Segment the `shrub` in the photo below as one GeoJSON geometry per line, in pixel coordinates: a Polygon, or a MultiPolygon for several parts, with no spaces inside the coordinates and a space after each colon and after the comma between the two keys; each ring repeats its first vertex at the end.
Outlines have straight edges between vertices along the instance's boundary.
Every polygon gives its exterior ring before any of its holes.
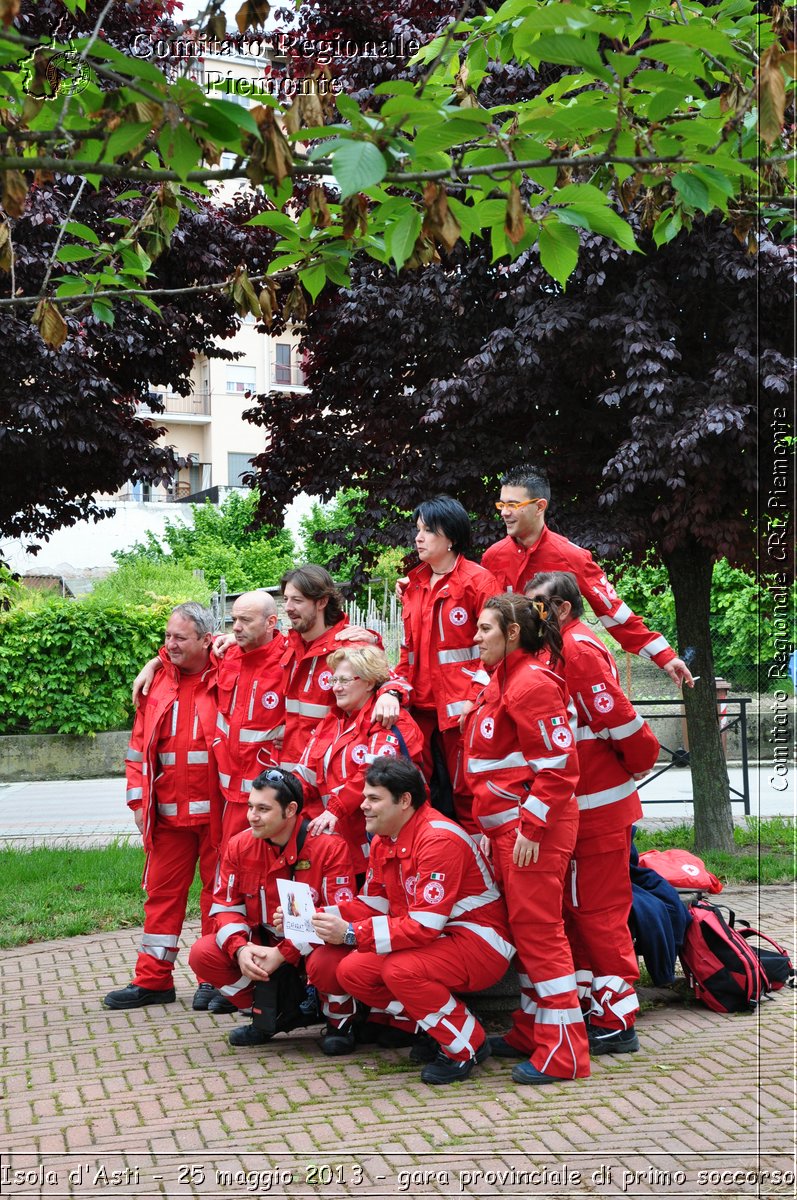
{"type": "Polygon", "coordinates": [[[148,606],[106,602],[90,597],[78,602],[49,596],[35,603],[24,603],[0,615],[0,733],[60,733],[82,735],[129,727],[133,716],[130,694],[131,683],[141,665],[159,649],[173,600],[148,606]]]}

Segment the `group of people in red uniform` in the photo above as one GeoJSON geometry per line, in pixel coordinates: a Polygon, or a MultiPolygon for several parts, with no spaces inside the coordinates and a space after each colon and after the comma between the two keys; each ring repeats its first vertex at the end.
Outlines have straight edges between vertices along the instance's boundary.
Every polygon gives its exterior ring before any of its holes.
{"type": "MultiPolygon", "coordinates": [[[[198,605],[179,605],[170,616],[164,648],[136,681],[142,693],[128,755],[128,798],[147,850],[144,934],[132,983],[105,996],[107,1008],[126,1009],[174,1001],[173,971],[190,883],[198,863],[202,880],[202,935],[188,958],[198,980],[192,1007],[216,1012],[257,1010],[257,985],[276,983],[303,962],[328,1022],[321,1047],[327,1054],[347,1054],[362,1040],[388,1046],[408,1045],[425,1083],[442,1084],[464,1079],[489,1055],[515,1060],[511,1077],[521,1084],[545,1084],[589,1075],[589,1055],[636,1051],[637,961],[627,924],[631,900],[628,864],[632,823],[642,814],[636,783],[655,763],[659,743],[623,693],[611,653],[581,620],[584,597],[623,647],[650,658],[681,685],[693,682],[685,664],[623,604],[588,552],[549,530],[544,520],[551,494],[541,473],[525,467],[504,477],[497,505],[508,535],[484,554],[481,567],[464,557],[470,542],[469,516],[457,501],[443,496],[421,503],[414,513],[419,563],[400,584],[405,633],[399,663],[392,671],[376,633],[348,625],[335,584],[320,566],[290,570],[281,583],[290,633],[279,633],[275,603],[266,592],[245,593],[233,606],[233,645],[213,643],[212,618],[198,605]],[[520,980],[520,1005],[505,1035],[489,1037],[460,996],[497,983],[512,962],[520,980]],[[276,880],[294,879],[311,887],[316,943],[286,939],[276,880]]],[[[262,1045],[275,1029],[254,1018],[228,1036],[233,1045],[262,1045]]]]}

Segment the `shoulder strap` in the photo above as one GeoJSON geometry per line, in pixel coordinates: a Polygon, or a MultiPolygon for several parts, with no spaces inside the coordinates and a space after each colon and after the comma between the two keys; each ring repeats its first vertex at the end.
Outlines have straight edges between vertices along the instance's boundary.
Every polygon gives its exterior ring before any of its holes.
{"type": "Polygon", "coordinates": [[[401,753],[404,758],[411,760],[411,757],[405,740],[397,724],[391,727],[390,732],[396,739],[398,741],[401,753]]]}
{"type": "Polygon", "coordinates": [[[300,860],[300,855],[306,840],[310,822],[307,818],[303,818],[297,835],[296,844],[296,861],[291,868],[291,878],[293,878],[297,864],[300,860]]]}

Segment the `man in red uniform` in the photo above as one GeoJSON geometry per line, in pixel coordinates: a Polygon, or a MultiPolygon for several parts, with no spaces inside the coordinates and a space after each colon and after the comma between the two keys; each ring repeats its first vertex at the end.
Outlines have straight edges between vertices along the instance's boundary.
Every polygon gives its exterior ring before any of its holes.
{"type": "Polygon", "coordinates": [[[634,1027],[639,1005],[634,985],[638,977],[638,960],[627,923],[632,901],[629,862],[632,824],[643,815],[635,781],[647,774],[658,758],[659,742],[648,725],[637,713],[621,689],[613,656],[582,622],[583,604],[577,580],[572,573],[552,572],[538,574],[527,584],[526,593],[555,612],[563,639],[563,661],[559,667],[576,708],[576,738],[580,776],[576,797],[579,809],[579,828],[570,871],[564,890],[565,926],[572,950],[580,999],[590,1015],[588,1032],[591,1054],[635,1052],[640,1044],[634,1027]]]}
{"type": "MultiPolygon", "coordinates": [[[[249,829],[231,838],[223,858],[211,912],[216,931],[200,938],[191,949],[189,963],[200,976],[209,979],[238,1010],[251,1008],[256,980],[267,981],[286,963],[296,966],[306,956],[308,969],[317,956],[335,961],[345,953],[341,949],[313,944],[300,946],[278,937],[279,917],[275,928],[274,918],[280,907],[277,879],[292,879],[310,885],[315,903],[334,905],[353,895],[354,875],[345,840],[333,832],[309,839],[301,814],[303,801],[302,786],[296,778],[277,768],[268,768],[255,779],[248,800],[249,829]]],[[[337,990],[331,995],[319,989],[328,1027],[321,1049],[328,1054],[343,1054],[354,1048],[353,1021],[355,1006],[352,997],[337,990]]],[[[236,1027],[228,1037],[233,1046],[255,1046],[270,1041],[271,1035],[253,1023],[236,1027]]]]}
{"type": "Polygon", "coordinates": [[[283,688],[284,671],[281,660],[287,641],[277,629],[277,607],[272,597],[264,590],[240,594],[232,606],[232,630],[235,643],[224,654],[218,673],[218,737],[215,747],[221,789],[225,800],[220,837],[220,857],[231,837],[247,828],[247,804],[253,781],[267,765],[277,765],[284,729],[285,714],[283,688]]]}
{"type": "Polygon", "coordinates": [[[367,769],[362,808],[368,833],[375,834],[364,891],[355,899],[336,903],[338,912],[317,913],[312,923],[327,943],[352,947],[352,952],[337,961],[325,960],[310,964],[309,974],[317,988],[350,993],[372,1007],[421,1026],[429,1035],[412,1048],[411,1060],[426,1063],[421,1072],[422,1082],[443,1085],[465,1079],[491,1053],[483,1027],[452,990],[470,992],[491,986],[502,977],[515,951],[509,939],[506,910],[487,862],[466,832],[426,803],[426,787],[419,769],[405,759],[380,758],[367,769]]]}
{"type": "Polygon", "coordinates": [[[210,931],[209,914],[217,854],[211,836],[211,808],[220,803],[217,773],[211,749],[216,727],[215,668],[210,665],[213,613],[196,603],[184,603],[173,608],[166,628],[165,647],[159,652],[162,668],[137,713],[126,760],[127,800],[142,836],[147,856],[143,884],[146,891],[144,931],[132,984],[107,994],[102,1003],[111,1010],[174,1002],[173,971],[190,886],[198,863],[202,882],[201,909],[203,930],[210,931]]]}
{"type": "MultiPolygon", "coordinates": [[[[367,630],[353,629],[348,633],[348,619],[343,610],[342,597],[329,573],[322,567],[310,564],[287,571],[281,582],[286,615],[292,626],[281,661],[285,672],[284,685],[286,719],[281,764],[286,770],[293,771],[298,767],[310,736],[332,708],[332,672],[326,665],[327,655],[347,644],[347,639],[360,644],[382,644],[379,635],[367,630]]],[[[401,680],[392,679],[380,689],[374,717],[388,728],[395,722],[400,709],[399,698],[407,689],[401,680]]]]}
{"type": "Polygon", "coordinates": [[[496,505],[503,518],[508,536],[486,550],[481,564],[495,575],[505,590],[522,593],[530,579],[539,572],[561,571],[574,573],[581,592],[604,626],[627,652],[641,655],[663,669],[676,684],[695,685],[690,671],[661,634],[648,630],[642,620],[623,603],[589,552],[550,530],[545,523],[545,514],[550,502],[550,487],[544,474],[531,466],[521,466],[502,477],[500,498],[496,505]]]}

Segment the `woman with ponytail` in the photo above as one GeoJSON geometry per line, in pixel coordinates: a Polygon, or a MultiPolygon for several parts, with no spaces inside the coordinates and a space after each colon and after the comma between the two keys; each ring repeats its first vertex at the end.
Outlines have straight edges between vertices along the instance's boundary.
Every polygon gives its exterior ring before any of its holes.
{"type": "Polygon", "coordinates": [[[521,1008],[513,1014],[513,1024],[506,1036],[491,1038],[492,1053],[500,1057],[527,1059],[514,1065],[512,1078],[522,1084],[543,1084],[590,1075],[587,1035],[579,1004],[572,957],[562,918],[563,886],[579,827],[575,793],[578,777],[573,711],[564,682],[538,660],[542,652],[555,665],[562,646],[558,625],[545,604],[507,593],[488,600],[479,616],[475,640],[482,662],[493,675],[468,716],[465,731],[466,776],[474,797],[473,814],[483,832],[482,849],[492,857],[497,881],[506,898],[521,987],[521,1008]]]}

